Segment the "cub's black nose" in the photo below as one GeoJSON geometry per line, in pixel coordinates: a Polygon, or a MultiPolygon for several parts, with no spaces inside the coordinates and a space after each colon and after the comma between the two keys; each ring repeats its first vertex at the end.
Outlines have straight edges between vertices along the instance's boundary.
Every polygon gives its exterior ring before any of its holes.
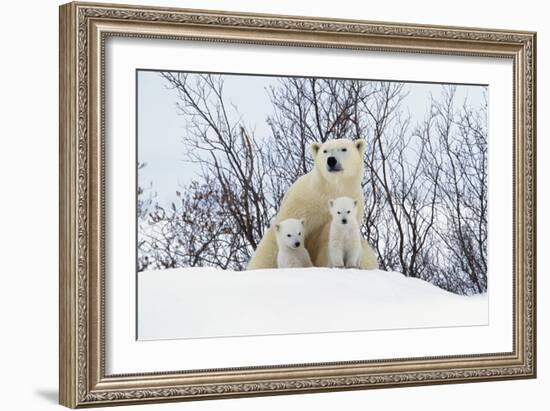
{"type": "Polygon", "coordinates": [[[347,224],[347,219],[343,219],[342,222],[343,224],[347,224]]]}
{"type": "Polygon", "coordinates": [[[335,167],[337,163],[337,161],[335,157],[331,156],[332,157],[328,157],[327,161],[327,165],[331,168],[335,167]]]}
{"type": "Polygon", "coordinates": [[[295,247],[299,247],[300,246],[300,242],[295,242],[295,247]]]}

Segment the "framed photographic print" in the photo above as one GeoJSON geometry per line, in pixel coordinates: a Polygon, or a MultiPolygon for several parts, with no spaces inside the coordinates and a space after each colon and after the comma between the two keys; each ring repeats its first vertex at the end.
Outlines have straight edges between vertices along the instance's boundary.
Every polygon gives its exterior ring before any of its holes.
{"type": "Polygon", "coordinates": [[[536,377],[535,167],[536,33],[525,32],[83,3],[70,3],[60,7],[60,403],[69,407],[98,406],[157,401],[190,400],[536,377]]]}

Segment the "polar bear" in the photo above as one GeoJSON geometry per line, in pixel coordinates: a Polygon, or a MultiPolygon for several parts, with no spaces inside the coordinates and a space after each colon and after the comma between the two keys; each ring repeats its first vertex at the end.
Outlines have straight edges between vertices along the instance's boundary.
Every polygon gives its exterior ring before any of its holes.
{"type": "MultiPolygon", "coordinates": [[[[289,218],[304,218],[307,222],[305,229],[305,246],[315,266],[328,267],[329,263],[327,248],[331,218],[328,205],[329,199],[345,196],[359,201],[356,209],[357,221],[362,221],[364,210],[364,203],[361,185],[364,167],[363,162],[366,142],[362,139],[353,140],[347,139],[335,139],[322,143],[313,143],[310,147],[311,154],[314,160],[314,166],[311,171],[297,179],[288,190],[281,203],[280,209],[273,222],[277,223],[289,218]]],[[[277,268],[277,247],[274,225],[265,232],[246,269],[277,268]]],[[[376,256],[366,241],[362,239],[361,268],[366,269],[374,269],[378,268],[376,256]]]]}
{"type": "Polygon", "coordinates": [[[339,197],[333,200],[329,200],[329,207],[332,219],[329,231],[328,252],[331,267],[337,267],[356,268],[360,266],[361,249],[362,249],[360,229],[357,219],[356,206],[357,208],[357,201],[349,197],[339,197]]]}
{"type": "Polygon", "coordinates": [[[276,237],[278,249],[277,258],[277,264],[278,268],[290,268],[311,267],[312,263],[308,251],[305,249],[303,240],[305,231],[305,224],[304,219],[293,219],[291,218],[275,224],[276,237]]]}

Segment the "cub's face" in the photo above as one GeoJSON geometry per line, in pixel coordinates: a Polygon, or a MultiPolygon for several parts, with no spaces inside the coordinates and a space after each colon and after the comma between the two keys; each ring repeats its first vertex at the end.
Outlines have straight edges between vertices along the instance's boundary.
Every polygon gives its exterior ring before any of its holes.
{"type": "Polygon", "coordinates": [[[356,216],[357,201],[349,197],[339,197],[335,199],[329,200],[329,208],[332,218],[333,222],[345,225],[355,220],[356,216]]]}
{"type": "Polygon", "coordinates": [[[319,170],[324,177],[329,180],[339,179],[337,177],[357,177],[361,178],[363,174],[363,162],[365,146],[365,141],[362,139],[353,140],[347,139],[335,139],[322,143],[313,143],[311,146],[311,153],[315,163],[315,168],[319,170]]]}
{"type": "Polygon", "coordinates": [[[279,245],[288,247],[292,249],[296,249],[304,245],[303,237],[304,235],[304,227],[305,223],[304,219],[287,219],[275,225],[276,232],[279,245]]]}

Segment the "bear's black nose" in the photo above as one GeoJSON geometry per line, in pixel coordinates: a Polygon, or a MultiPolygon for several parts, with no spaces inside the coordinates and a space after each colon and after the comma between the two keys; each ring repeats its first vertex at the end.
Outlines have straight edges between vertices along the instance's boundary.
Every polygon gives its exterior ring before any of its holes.
{"type": "Polygon", "coordinates": [[[336,158],[332,156],[327,158],[327,166],[328,164],[329,168],[334,168],[336,166],[337,162],[336,158]]]}
{"type": "Polygon", "coordinates": [[[299,247],[300,246],[300,242],[295,242],[295,247],[299,247]]]}
{"type": "Polygon", "coordinates": [[[343,219],[342,222],[343,224],[347,224],[347,219],[343,219]]]}

